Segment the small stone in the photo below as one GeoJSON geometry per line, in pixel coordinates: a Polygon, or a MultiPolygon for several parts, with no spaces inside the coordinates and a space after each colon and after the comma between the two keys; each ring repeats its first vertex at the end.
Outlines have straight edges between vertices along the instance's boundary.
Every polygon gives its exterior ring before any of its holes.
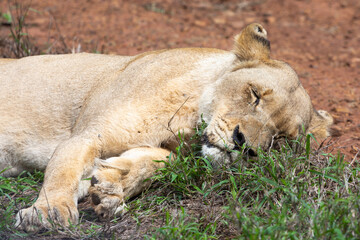
{"type": "Polygon", "coordinates": [[[242,21],[233,21],[230,23],[234,28],[239,28],[237,29],[242,28],[244,27],[244,22],[242,21]]]}
{"type": "Polygon", "coordinates": [[[197,20],[194,22],[196,26],[203,27],[204,27],[208,24],[207,23],[206,21],[197,20]]]}
{"type": "Polygon", "coordinates": [[[265,20],[265,22],[271,24],[276,22],[276,18],[273,16],[268,16],[265,20]]]}
{"type": "Polygon", "coordinates": [[[359,66],[360,68],[360,58],[352,58],[350,61],[350,65],[351,67],[355,67],[359,66]]]}
{"type": "Polygon", "coordinates": [[[348,108],[344,107],[336,107],[335,110],[336,112],[341,113],[350,113],[351,112],[348,108]]]}
{"type": "Polygon", "coordinates": [[[255,20],[258,18],[252,17],[248,17],[244,20],[248,23],[252,23],[257,21],[255,20]]]}
{"type": "Polygon", "coordinates": [[[231,17],[235,16],[235,13],[234,12],[230,10],[227,10],[223,12],[224,14],[225,15],[229,17],[231,17]]]}
{"type": "Polygon", "coordinates": [[[313,61],[315,60],[315,58],[312,54],[308,53],[305,54],[305,55],[308,60],[313,61]]]}
{"type": "Polygon", "coordinates": [[[226,18],[221,17],[217,17],[212,20],[217,24],[221,24],[219,25],[226,24],[226,18]]]}

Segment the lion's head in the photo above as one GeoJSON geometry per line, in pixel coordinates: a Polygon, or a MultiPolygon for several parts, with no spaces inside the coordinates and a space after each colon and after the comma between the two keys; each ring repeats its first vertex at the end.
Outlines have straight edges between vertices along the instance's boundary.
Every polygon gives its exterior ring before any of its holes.
{"type": "Polygon", "coordinates": [[[232,149],[238,149],[245,144],[249,154],[254,156],[257,148],[268,149],[274,139],[285,137],[293,139],[303,132],[312,133],[319,143],[329,136],[328,128],[332,123],[332,117],[325,111],[318,111],[314,110],[309,96],[301,84],[295,71],[287,64],[270,58],[270,46],[265,29],[259,24],[251,24],[235,37],[235,43],[234,52],[237,57],[236,67],[217,81],[216,85],[208,89],[206,95],[211,96],[203,107],[203,118],[208,124],[204,134],[203,155],[210,155],[215,162],[226,162],[237,157],[237,153],[232,149]]]}

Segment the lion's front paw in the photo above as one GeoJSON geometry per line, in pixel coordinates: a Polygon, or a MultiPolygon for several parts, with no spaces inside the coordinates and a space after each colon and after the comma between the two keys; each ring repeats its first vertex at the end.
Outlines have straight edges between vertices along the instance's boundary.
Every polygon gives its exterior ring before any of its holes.
{"type": "Polygon", "coordinates": [[[124,203],[124,199],[123,188],[119,182],[116,183],[107,181],[100,181],[94,176],[91,181],[91,186],[89,189],[89,193],[91,197],[92,205],[97,215],[102,219],[108,219],[116,215],[121,212],[124,208],[125,204],[124,203]]]}
{"type": "Polygon", "coordinates": [[[32,206],[28,208],[19,211],[16,216],[16,222],[15,226],[22,230],[29,232],[37,231],[43,228],[49,229],[52,228],[56,228],[60,225],[61,226],[67,226],[71,223],[73,224],[77,223],[79,214],[77,208],[68,202],[63,202],[59,204],[49,204],[51,203],[40,204],[36,203],[32,206]]]}

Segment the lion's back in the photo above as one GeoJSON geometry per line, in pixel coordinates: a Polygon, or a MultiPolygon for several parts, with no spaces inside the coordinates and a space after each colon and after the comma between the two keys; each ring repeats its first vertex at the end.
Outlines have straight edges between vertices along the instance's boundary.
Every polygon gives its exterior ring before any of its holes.
{"type": "Polygon", "coordinates": [[[16,60],[2,60],[0,63],[0,83],[2,87],[0,89],[0,112],[5,113],[16,112],[17,118],[30,118],[33,113],[37,121],[42,118],[49,118],[45,115],[51,114],[52,118],[63,118],[63,115],[72,115],[76,109],[80,108],[86,96],[98,83],[104,79],[109,79],[117,70],[122,68],[132,57],[111,56],[94,54],[68,54],[66,55],[48,55],[28,57],[16,60]]]}

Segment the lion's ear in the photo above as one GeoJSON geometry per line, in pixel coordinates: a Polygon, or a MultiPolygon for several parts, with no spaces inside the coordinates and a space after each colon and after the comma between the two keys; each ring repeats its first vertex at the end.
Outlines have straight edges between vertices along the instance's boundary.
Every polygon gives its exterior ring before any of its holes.
{"type": "Polygon", "coordinates": [[[257,23],[253,23],[244,28],[239,34],[235,36],[234,52],[241,61],[257,60],[261,60],[265,61],[270,58],[270,42],[267,38],[267,33],[263,26],[257,23]]]}
{"type": "Polygon", "coordinates": [[[319,110],[319,111],[314,110],[313,115],[308,132],[313,134],[313,135],[319,144],[320,143],[326,139],[327,137],[331,136],[330,131],[330,127],[333,123],[333,119],[331,115],[327,112],[323,110],[319,110]]]}

